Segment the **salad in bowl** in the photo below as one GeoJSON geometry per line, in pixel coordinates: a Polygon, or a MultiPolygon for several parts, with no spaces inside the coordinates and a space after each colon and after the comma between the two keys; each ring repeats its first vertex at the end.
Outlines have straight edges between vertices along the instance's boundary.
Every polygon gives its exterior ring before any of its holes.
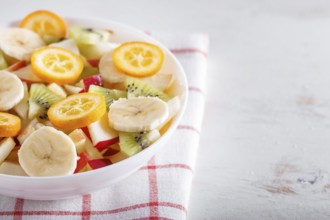
{"type": "Polygon", "coordinates": [[[173,55],[163,46],[145,33],[115,22],[89,19],[65,19],[50,11],[40,10],[31,13],[18,22],[13,22],[0,30],[0,194],[32,199],[56,199],[69,197],[102,188],[127,176],[135,171],[150,159],[166,141],[174,130],[182,116],[187,100],[187,85],[184,71],[173,55]]]}

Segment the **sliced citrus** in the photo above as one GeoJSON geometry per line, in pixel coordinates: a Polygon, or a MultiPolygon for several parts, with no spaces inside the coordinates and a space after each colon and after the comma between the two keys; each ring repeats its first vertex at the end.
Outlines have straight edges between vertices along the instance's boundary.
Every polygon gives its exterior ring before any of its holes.
{"type": "Polygon", "coordinates": [[[104,97],[102,95],[91,93],[82,93],[78,94],[75,94],[68,97],[59,101],[52,105],[48,111],[48,116],[50,120],[54,126],[60,129],[68,130],[73,129],[84,127],[98,120],[105,114],[106,110],[106,105],[104,97]]]}
{"type": "Polygon", "coordinates": [[[37,33],[43,38],[46,43],[50,43],[56,41],[57,41],[62,38],[66,37],[67,29],[65,21],[59,16],[52,12],[45,10],[38,10],[27,15],[21,22],[19,26],[22,28],[26,28],[31,30],[37,33]]]}
{"type": "Polygon", "coordinates": [[[0,137],[12,137],[17,135],[21,128],[21,119],[18,117],[14,115],[8,113],[0,112],[0,137]]]}
{"type": "Polygon", "coordinates": [[[77,55],[69,50],[62,48],[58,47],[48,46],[36,50],[32,53],[31,58],[31,63],[33,71],[39,78],[46,82],[52,83],[53,82],[61,85],[68,84],[76,82],[82,72],[84,65],[83,61],[80,56],[77,55]]]}
{"type": "Polygon", "coordinates": [[[164,59],[164,54],[161,48],[156,45],[144,42],[129,42],[123,44],[115,49],[113,53],[113,60],[116,67],[120,70],[130,75],[140,77],[152,75],[156,73],[161,67],[164,59]]]}

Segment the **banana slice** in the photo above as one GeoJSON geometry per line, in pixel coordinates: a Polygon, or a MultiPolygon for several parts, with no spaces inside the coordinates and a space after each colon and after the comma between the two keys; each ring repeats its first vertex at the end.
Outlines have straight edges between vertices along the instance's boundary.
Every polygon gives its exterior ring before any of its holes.
{"type": "Polygon", "coordinates": [[[45,45],[44,41],[43,41],[39,35],[32,31],[27,29],[21,28],[8,28],[1,31],[0,32],[0,47],[6,55],[13,57],[19,60],[29,60],[32,52],[34,50],[45,45]]]}
{"type": "Polygon", "coordinates": [[[51,127],[46,126],[37,130],[28,137],[24,142],[18,152],[19,162],[21,166],[24,170],[29,176],[57,176],[73,174],[76,167],[77,156],[75,146],[73,142],[66,134],[51,127]]]}
{"type": "Polygon", "coordinates": [[[22,100],[24,96],[24,87],[22,81],[15,75],[7,71],[3,70],[4,71],[0,71],[0,111],[6,111],[12,108],[22,100]]]}
{"type": "Polygon", "coordinates": [[[124,99],[120,99],[116,101],[110,106],[110,110],[108,114],[109,124],[114,128],[119,131],[132,132],[137,132],[153,130],[165,122],[168,117],[168,107],[167,103],[155,97],[135,97],[137,98],[124,99]]]}

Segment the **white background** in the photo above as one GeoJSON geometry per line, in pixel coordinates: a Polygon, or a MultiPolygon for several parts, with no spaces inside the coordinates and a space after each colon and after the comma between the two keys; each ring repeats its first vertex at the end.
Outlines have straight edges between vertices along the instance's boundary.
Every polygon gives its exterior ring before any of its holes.
{"type": "Polygon", "coordinates": [[[330,92],[330,2],[325,0],[248,0],[212,0],[203,1],[175,0],[158,1],[154,0],[131,1],[127,0],[114,1],[110,0],[68,0],[44,1],[1,0],[0,17],[3,22],[15,19],[20,19],[30,12],[37,9],[49,9],[63,16],[95,17],[115,20],[145,30],[164,30],[168,31],[207,32],[210,36],[209,68],[207,77],[205,118],[201,135],[201,145],[199,149],[188,214],[188,219],[324,219],[330,218],[330,92]]]}

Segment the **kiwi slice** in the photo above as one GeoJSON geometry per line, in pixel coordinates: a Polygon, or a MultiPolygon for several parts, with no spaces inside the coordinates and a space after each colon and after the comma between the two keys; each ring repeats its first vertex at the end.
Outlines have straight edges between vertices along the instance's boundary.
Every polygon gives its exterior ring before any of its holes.
{"type": "Polygon", "coordinates": [[[144,149],[148,147],[153,143],[160,137],[160,133],[156,130],[151,130],[153,131],[143,132],[119,132],[119,144],[121,152],[130,157],[144,149]]]}
{"type": "Polygon", "coordinates": [[[100,42],[105,42],[109,40],[111,33],[110,31],[104,30],[98,30],[90,28],[72,27],[69,30],[69,37],[75,39],[78,45],[79,44],[92,45],[96,44],[100,42]]]}
{"type": "Polygon", "coordinates": [[[55,103],[57,101],[61,99],[61,97],[50,90],[43,84],[40,84],[36,83],[31,85],[30,89],[29,106],[28,118],[31,119],[35,117],[42,120],[47,120],[48,118],[47,112],[51,105],[55,103]]]}
{"type": "Polygon", "coordinates": [[[107,110],[108,112],[109,108],[109,107],[114,101],[119,99],[120,98],[125,98],[127,97],[127,93],[124,91],[113,89],[109,89],[95,85],[91,85],[89,88],[88,92],[93,93],[99,94],[104,96],[105,98],[107,110]]]}
{"type": "Polygon", "coordinates": [[[163,101],[167,101],[170,100],[170,96],[167,94],[161,91],[149,84],[135,78],[129,77],[126,78],[125,85],[126,89],[128,98],[133,97],[143,96],[152,97],[157,97],[163,100],[163,101]]]}

